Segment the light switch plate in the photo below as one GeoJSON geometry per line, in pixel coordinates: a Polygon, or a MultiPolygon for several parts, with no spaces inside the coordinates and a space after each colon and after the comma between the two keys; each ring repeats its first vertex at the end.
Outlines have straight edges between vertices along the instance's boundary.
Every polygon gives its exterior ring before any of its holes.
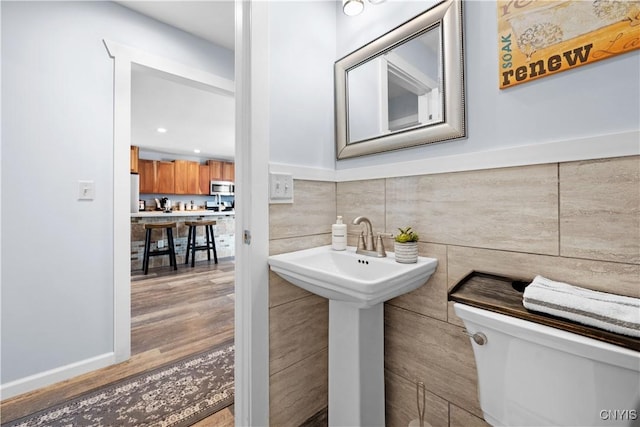
{"type": "Polygon", "coordinates": [[[294,203],[293,194],[294,190],[293,177],[291,174],[279,173],[269,173],[270,203],[278,203],[282,204],[287,203],[294,203]]]}
{"type": "Polygon", "coordinates": [[[95,185],[94,181],[79,180],[78,183],[78,200],[93,200],[95,197],[95,185]]]}

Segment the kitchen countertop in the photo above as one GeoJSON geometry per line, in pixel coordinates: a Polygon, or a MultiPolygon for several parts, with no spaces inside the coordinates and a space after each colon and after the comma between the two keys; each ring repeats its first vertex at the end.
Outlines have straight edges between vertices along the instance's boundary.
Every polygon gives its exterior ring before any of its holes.
{"type": "Polygon", "coordinates": [[[164,217],[177,216],[185,216],[183,217],[192,216],[228,216],[235,215],[235,211],[232,210],[219,212],[210,210],[186,210],[182,211],[178,210],[175,210],[169,213],[166,213],[162,211],[145,211],[141,212],[131,213],[132,218],[164,217]]]}

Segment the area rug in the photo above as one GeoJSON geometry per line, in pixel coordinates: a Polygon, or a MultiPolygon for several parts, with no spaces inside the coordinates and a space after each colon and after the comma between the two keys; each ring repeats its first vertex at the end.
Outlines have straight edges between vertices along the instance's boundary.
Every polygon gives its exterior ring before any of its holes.
{"type": "Polygon", "coordinates": [[[234,399],[234,343],[226,343],[204,353],[186,358],[154,370],[107,385],[69,401],[2,425],[2,427],[27,427],[130,426],[181,427],[188,426],[232,404],[234,399]]]}

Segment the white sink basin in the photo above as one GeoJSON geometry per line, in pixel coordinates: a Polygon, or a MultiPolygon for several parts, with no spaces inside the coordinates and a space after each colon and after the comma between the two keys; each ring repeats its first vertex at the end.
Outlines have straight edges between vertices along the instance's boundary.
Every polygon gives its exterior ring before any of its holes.
{"type": "Polygon", "coordinates": [[[330,245],[311,249],[270,256],[268,261],[272,270],[291,283],[329,300],[329,391],[328,395],[329,425],[370,426],[385,426],[384,359],[384,301],[414,290],[425,284],[437,267],[438,259],[419,257],[416,264],[398,264],[393,253],[387,253],[386,259],[355,254],[355,247],[348,247],[346,251],[333,251],[330,245]]]}
{"type": "Polygon", "coordinates": [[[378,258],[355,254],[355,247],[348,247],[346,251],[333,251],[330,245],[310,249],[270,256],[268,262],[274,272],[286,280],[308,291],[331,300],[354,303],[363,308],[370,307],[418,288],[426,283],[437,267],[438,259],[419,257],[416,264],[406,264],[396,263],[393,252],[387,252],[387,258],[378,258]]]}

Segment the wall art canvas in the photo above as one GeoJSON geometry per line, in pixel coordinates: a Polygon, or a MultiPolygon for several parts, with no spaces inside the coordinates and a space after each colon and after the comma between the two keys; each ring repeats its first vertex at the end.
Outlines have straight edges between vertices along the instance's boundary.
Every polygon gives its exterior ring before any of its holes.
{"type": "Polygon", "coordinates": [[[640,48],[640,0],[497,0],[498,27],[499,87],[503,89],[621,54],[640,48]]]}

